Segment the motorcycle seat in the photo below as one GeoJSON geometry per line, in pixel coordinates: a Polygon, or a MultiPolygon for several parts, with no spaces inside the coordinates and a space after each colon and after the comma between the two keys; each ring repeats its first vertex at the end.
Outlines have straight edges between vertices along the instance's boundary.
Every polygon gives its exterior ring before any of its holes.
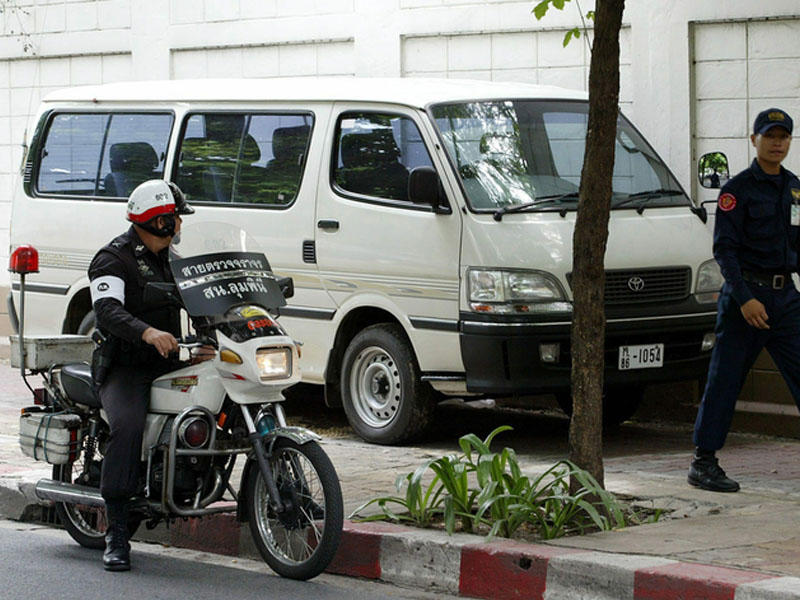
{"type": "Polygon", "coordinates": [[[90,365],[83,363],[72,363],[62,366],[61,371],[61,383],[64,390],[68,397],[76,403],[96,408],[101,408],[101,401],[95,392],[92,378],[90,365]]]}

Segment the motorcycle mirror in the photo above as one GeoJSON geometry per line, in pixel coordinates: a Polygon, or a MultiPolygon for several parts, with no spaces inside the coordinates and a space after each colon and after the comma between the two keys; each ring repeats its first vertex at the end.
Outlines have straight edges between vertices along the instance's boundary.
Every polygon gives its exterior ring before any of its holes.
{"type": "Polygon", "coordinates": [[[283,297],[287,299],[293,297],[294,293],[294,289],[293,280],[291,277],[278,277],[276,279],[281,291],[283,297]]]}

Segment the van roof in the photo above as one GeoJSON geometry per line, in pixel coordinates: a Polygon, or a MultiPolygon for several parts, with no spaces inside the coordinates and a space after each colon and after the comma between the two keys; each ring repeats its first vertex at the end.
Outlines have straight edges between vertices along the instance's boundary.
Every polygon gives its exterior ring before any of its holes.
{"type": "Polygon", "coordinates": [[[304,77],[300,78],[244,79],[198,79],[120,82],[100,85],[65,88],[49,93],[42,101],[47,103],[56,102],[203,102],[220,101],[224,102],[257,101],[355,101],[397,103],[419,108],[433,103],[472,100],[523,98],[572,99],[587,99],[586,92],[556,87],[521,83],[429,78],[304,77]]]}

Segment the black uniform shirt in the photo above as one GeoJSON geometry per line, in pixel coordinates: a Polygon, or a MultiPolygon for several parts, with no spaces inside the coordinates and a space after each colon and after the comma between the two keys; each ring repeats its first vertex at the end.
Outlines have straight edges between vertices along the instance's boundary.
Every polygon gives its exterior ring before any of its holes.
{"type": "Polygon", "coordinates": [[[93,306],[98,326],[104,334],[111,334],[138,348],[131,362],[157,362],[161,358],[155,348],[142,342],[142,334],[150,326],[160,330],[169,332],[176,336],[180,336],[180,322],[178,309],[172,306],[147,306],[142,295],[147,282],[173,282],[168,262],[168,248],[157,255],[150,251],[140,239],[133,226],[99,250],[92,260],[88,271],[93,306]]]}
{"type": "Polygon", "coordinates": [[[740,306],[754,297],[742,277],[742,270],[765,274],[796,272],[798,268],[798,226],[791,225],[792,203],[800,205],[800,181],[793,173],[782,167],[780,177],[768,176],[755,159],[750,167],[734,177],[722,188],[718,201],[714,234],[714,254],[726,281],[732,288],[732,295],[740,306]]]}

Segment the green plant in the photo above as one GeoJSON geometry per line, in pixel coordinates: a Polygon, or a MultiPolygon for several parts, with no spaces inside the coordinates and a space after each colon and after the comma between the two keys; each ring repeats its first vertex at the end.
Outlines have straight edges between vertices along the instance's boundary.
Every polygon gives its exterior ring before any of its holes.
{"type": "MultiPolygon", "coordinates": [[[[510,537],[525,525],[543,539],[551,539],[593,528],[604,530],[640,523],[640,518],[633,512],[627,518],[620,502],[611,494],[602,488],[590,474],[567,460],[560,461],[535,478],[530,478],[523,473],[513,449],[505,448],[499,452],[493,452],[490,447],[495,435],[512,429],[509,425],[495,428],[483,441],[472,433],[459,438],[460,455],[450,454],[425,462],[413,472],[396,478],[395,488],[405,495],[377,497],[361,505],[351,514],[351,518],[369,506],[377,505],[382,512],[359,519],[366,521],[387,519],[427,527],[439,518],[449,534],[454,533],[457,519],[463,532],[473,532],[479,527],[488,529],[488,537],[510,537]],[[570,493],[570,478],[580,483],[577,492],[570,493]],[[434,476],[426,486],[422,480],[429,470],[434,476]],[[396,512],[391,505],[397,505],[406,512],[396,512]]],[[[657,520],[660,514],[657,510],[650,520],[657,520]]]]}
{"type": "Polygon", "coordinates": [[[409,522],[421,527],[429,527],[435,516],[441,514],[442,496],[443,489],[436,476],[426,487],[421,480],[434,461],[430,460],[418,467],[414,472],[398,476],[395,481],[395,487],[398,493],[402,492],[405,486],[405,494],[401,496],[385,496],[372,499],[358,507],[351,513],[350,518],[366,508],[374,504],[381,508],[381,513],[360,518],[361,521],[371,521],[388,519],[400,522],[409,522]],[[398,504],[405,512],[396,512],[389,507],[398,504]]]}

